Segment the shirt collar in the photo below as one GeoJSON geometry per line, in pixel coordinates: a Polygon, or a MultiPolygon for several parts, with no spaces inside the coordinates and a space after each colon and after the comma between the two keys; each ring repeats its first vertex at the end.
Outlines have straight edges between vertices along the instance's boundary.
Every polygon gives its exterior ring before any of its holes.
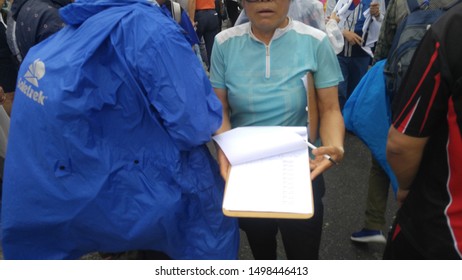
{"type": "MultiPolygon", "coordinates": [[[[271,42],[281,37],[288,31],[292,28],[293,22],[292,18],[288,16],[289,20],[288,25],[283,28],[277,28],[275,31],[271,40],[271,42]]],[[[251,28],[251,24],[249,21],[248,27],[248,31],[251,37],[252,38],[257,41],[260,42],[261,42],[253,33],[251,28]]]]}

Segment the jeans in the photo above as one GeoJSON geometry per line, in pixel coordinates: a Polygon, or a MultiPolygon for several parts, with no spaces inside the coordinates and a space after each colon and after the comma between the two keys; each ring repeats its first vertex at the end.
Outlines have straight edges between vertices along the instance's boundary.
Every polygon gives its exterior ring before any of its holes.
{"type": "Polygon", "coordinates": [[[220,21],[216,10],[197,10],[195,13],[195,21],[197,22],[196,31],[199,41],[203,37],[205,44],[206,51],[207,55],[207,65],[210,69],[210,62],[211,54],[215,36],[219,33],[220,29],[220,21]]]}

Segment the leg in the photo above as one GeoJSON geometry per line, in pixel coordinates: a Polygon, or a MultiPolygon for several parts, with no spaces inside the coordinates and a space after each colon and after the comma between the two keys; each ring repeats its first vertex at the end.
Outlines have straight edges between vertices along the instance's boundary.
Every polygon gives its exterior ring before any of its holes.
{"type": "Polygon", "coordinates": [[[319,251],[322,233],[323,215],[323,207],[322,198],[325,191],[325,187],[323,177],[319,175],[313,182],[313,194],[315,214],[311,219],[303,220],[280,219],[278,222],[280,228],[284,246],[288,260],[312,260],[319,259],[319,251]]]}
{"type": "Polygon", "coordinates": [[[195,22],[197,22],[196,28],[196,32],[198,39],[200,43],[200,47],[202,59],[206,64],[207,66],[209,65],[209,61],[207,59],[207,55],[205,50],[205,46],[204,39],[203,35],[205,31],[205,26],[204,12],[202,11],[196,11],[195,18],[194,17],[195,22]]]}
{"type": "Polygon", "coordinates": [[[369,67],[371,58],[368,56],[364,57],[351,57],[348,66],[348,72],[349,74],[348,79],[348,83],[346,93],[346,101],[350,97],[352,93],[360,81],[367,71],[369,67]]]}
{"type": "Polygon", "coordinates": [[[230,0],[225,0],[226,7],[229,19],[230,19],[232,25],[233,27],[239,15],[238,7],[238,3],[234,1],[230,0]]]}
{"type": "Polygon", "coordinates": [[[364,228],[358,232],[354,232],[351,236],[351,240],[357,242],[374,242],[385,243],[386,239],[383,235],[382,230],[386,222],[385,217],[385,213],[387,204],[390,181],[385,171],[381,167],[379,163],[372,156],[372,161],[369,178],[368,195],[367,195],[365,215],[365,221],[364,228]]]}
{"type": "Polygon", "coordinates": [[[365,228],[373,230],[382,230],[386,222],[385,219],[385,213],[387,204],[390,181],[387,175],[378,162],[372,157],[372,163],[370,171],[368,192],[365,215],[365,228]]]}
{"type": "Polygon", "coordinates": [[[203,33],[205,44],[207,54],[207,58],[209,62],[208,68],[209,67],[210,69],[210,62],[211,54],[215,37],[219,32],[220,30],[219,24],[220,22],[218,15],[212,11],[207,11],[206,20],[206,25],[204,33],[203,33]]]}
{"type": "Polygon", "coordinates": [[[277,249],[276,236],[278,231],[276,219],[267,219],[245,218],[239,218],[239,224],[242,230],[246,233],[253,256],[257,260],[274,260],[278,257],[276,253],[277,249]]]}
{"type": "Polygon", "coordinates": [[[225,12],[224,3],[220,0],[215,0],[215,9],[217,13],[219,21],[219,30],[221,30],[222,26],[222,21],[227,17],[225,12]]]}

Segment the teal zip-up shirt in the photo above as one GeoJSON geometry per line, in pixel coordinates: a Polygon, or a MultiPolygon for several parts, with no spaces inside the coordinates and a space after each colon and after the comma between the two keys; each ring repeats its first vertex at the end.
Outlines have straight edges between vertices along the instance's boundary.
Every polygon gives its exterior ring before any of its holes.
{"type": "Polygon", "coordinates": [[[228,100],[231,111],[231,121],[232,127],[248,126],[268,126],[272,125],[289,126],[304,126],[306,122],[306,93],[302,79],[309,71],[313,73],[316,88],[324,88],[338,85],[343,79],[337,58],[325,33],[319,30],[297,21],[290,20],[288,26],[282,29],[277,29],[270,43],[266,45],[255,37],[251,32],[250,23],[243,24],[223,31],[216,36],[212,54],[211,81],[214,88],[226,89],[228,93],[228,100]]]}

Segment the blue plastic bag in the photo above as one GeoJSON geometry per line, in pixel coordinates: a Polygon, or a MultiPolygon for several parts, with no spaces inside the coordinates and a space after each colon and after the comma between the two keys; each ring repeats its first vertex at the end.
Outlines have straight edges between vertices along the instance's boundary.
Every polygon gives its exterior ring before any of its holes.
{"type": "Polygon", "coordinates": [[[388,133],[391,123],[391,115],[390,102],[386,93],[384,75],[383,71],[386,60],[383,60],[376,63],[363,77],[344,106],[343,113],[346,129],[350,130],[363,141],[370,150],[373,156],[380,164],[390,179],[395,195],[398,188],[398,182],[386,158],[386,146],[388,133]]]}

